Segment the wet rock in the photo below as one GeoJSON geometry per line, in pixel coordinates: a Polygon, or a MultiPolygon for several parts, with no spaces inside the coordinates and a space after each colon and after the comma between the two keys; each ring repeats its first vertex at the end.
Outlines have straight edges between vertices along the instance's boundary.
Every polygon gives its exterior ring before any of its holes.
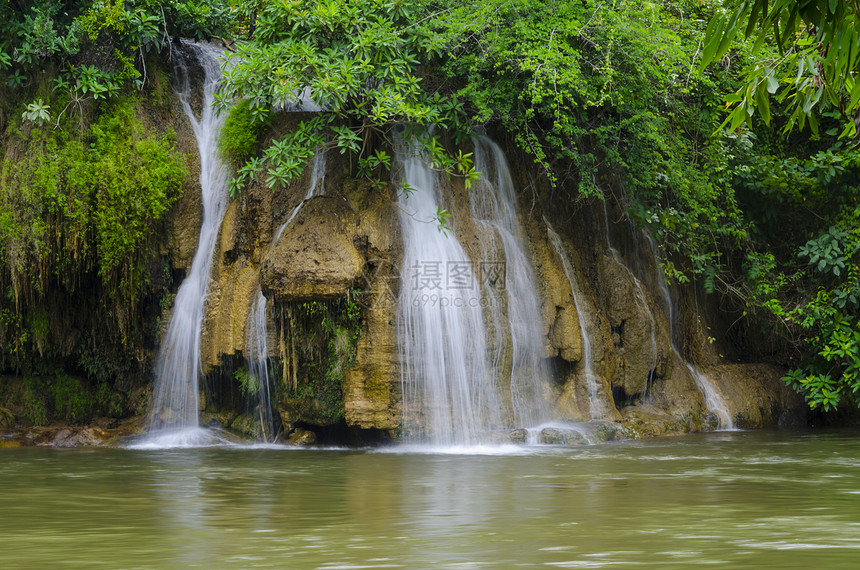
{"type": "Polygon", "coordinates": [[[267,297],[273,297],[279,301],[312,301],[338,298],[347,295],[350,288],[358,282],[363,273],[364,259],[355,246],[354,240],[357,223],[356,215],[339,198],[317,197],[307,201],[297,216],[264,258],[260,275],[260,283],[267,297]]]}
{"type": "Polygon", "coordinates": [[[240,434],[253,438],[262,439],[262,435],[259,418],[255,413],[246,413],[238,416],[230,425],[230,429],[240,434]]]}
{"type": "Polygon", "coordinates": [[[614,422],[603,422],[590,425],[592,441],[597,442],[616,441],[630,439],[637,437],[636,431],[620,423],[614,422]]]}
{"type": "Polygon", "coordinates": [[[570,446],[577,445],[585,445],[589,443],[587,437],[583,434],[573,429],[555,428],[543,428],[540,433],[538,439],[540,443],[550,445],[566,445],[570,446]]]}
{"type": "Polygon", "coordinates": [[[216,367],[220,365],[222,356],[241,353],[245,349],[247,318],[257,290],[258,280],[258,269],[243,259],[233,264],[214,268],[206,302],[206,310],[201,337],[201,359],[204,372],[208,374],[216,367]]]}
{"type": "Polygon", "coordinates": [[[396,300],[390,288],[390,266],[377,270],[375,278],[363,295],[366,300],[361,333],[357,342],[355,363],[345,372],[344,393],[344,403],[345,419],[349,425],[367,429],[393,430],[399,426],[401,416],[399,408],[400,353],[397,342],[396,319],[396,300]]]}
{"type": "Polygon", "coordinates": [[[669,335],[661,335],[659,330],[651,330],[659,324],[657,309],[651,304],[649,292],[645,289],[639,290],[629,271],[610,254],[602,256],[599,268],[605,301],[604,316],[608,319],[612,334],[614,355],[617,363],[616,373],[612,379],[612,385],[627,394],[637,394],[645,391],[651,370],[655,368],[655,357],[660,360],[662,339],[667,339],[669,335]],[[649,308],[655,319],[653,323],[649,315],[649,308]],[[657,341],[657,354],[655,355],[654,341],[657,341]],[[643,305],[643,300],[650,305],[643,305]]]}
{"type": "Polygon", "coordinates": [[[355,362],[344,374],[344,411],[347,424],[364,429],[396,430],[401,424],[400,397],[400,353],[397,341],[396,319],[400,272],[395,260],[399,258],[398,244],[394,237],[399,229],[398,215],[388,192],[375,191],[365,183],[346,181],[345,194],[350,203],[359,213],[358,237],[366,246],[367,261],[359,287],[363,292],[356,300],[362,307],[363,322],[356,348],[355,362]]]}
{"type": "Polygon", "coordinates": [[[307,446],[314,445],[317,441],[315,433],[309,430],[298,428],[291,434],[286,443],[289,445],[302,446],[307,446]]]}
{"type": "Polygon", "coordinates": [[[702,372],[710,378],[726,403],[736,428],[757,428],[782,426],[785,421],[798,423],[798,418],[802,421],[808,413],[808,408],[802,398],[779,379],[784,375],[784,370],[778,367],[765,364],[725,364],[713,366],[703,367],[702,372]],[[785,415],[786,409],[792,413],[785,415]]]}
{"type": "Polygon", "coordinates": [[[528,438],[528,430],[522,428],[518,428],[509,432],[509,437],[511,442],[518,444],[522,444],[527,442],[528,438]]]}
{"type": "Polygon", "coordinates": [[[40,434],[35,437],[35,443],[40,446],[64,448],[72,447],[93,446],[97,446],[102,444],[107,435],[105,431],[96,427],[64,427],[66,428],[47,429],[43,430],[40,434]]]}

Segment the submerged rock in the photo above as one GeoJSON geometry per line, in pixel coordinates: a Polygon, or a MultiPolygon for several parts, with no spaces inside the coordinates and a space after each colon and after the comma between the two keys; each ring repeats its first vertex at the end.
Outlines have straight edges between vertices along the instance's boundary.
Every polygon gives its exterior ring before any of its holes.
{"type": "Polygon", "coordinates": [[[528,430],[521,428],[512,430],[509,434],[509,437],[511,442],[518,444],[526,443],[528,439],[528,430]]]}
{"type": "Polygon", "coordinates": [[[610,441],[616,441],[636,438],[637,434],[634,430],[622,424],[615,422],[604,422],[591,425],[591,434],[594,443],[610,441]]]}

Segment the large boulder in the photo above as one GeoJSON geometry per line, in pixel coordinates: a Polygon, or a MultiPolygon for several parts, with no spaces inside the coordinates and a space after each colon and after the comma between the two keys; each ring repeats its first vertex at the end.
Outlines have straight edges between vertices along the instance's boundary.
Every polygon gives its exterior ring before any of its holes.
{"type": "Polygon", "coordinates": [[[356,248],[358,217],[341,198],[319,196],[308,200],[263,259],[260,277],[260,282],[266,296],[282,302],[291,301],[317,301],[345,296],[361,277],[364,269],[364,258],[356,248]]]}

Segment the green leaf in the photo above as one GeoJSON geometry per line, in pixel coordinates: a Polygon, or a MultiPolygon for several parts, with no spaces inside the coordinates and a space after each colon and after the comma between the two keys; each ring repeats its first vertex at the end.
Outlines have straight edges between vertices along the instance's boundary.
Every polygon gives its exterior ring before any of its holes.
{"type": "Polygon", "coordinates": [[[771,94],[775,94],[779,87],[779,83],[772,75],[768,75],[766,79],[767,92],[771,94]]]}

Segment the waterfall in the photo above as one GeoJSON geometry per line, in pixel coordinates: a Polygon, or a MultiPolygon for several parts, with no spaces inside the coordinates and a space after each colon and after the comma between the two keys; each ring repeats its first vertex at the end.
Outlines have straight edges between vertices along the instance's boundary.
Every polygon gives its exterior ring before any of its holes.
{"type": "Polygon", "coordinates": [[[246,323],[245,350],[245,358],[248,365],[248,373],[243,388],[252,410],[259,416],[261,435],[263,441],[270,441],[274,439],[274,423],[272,413],[271,390],[272,379],[269,374],[268,359],[268,337],[266,308],[267,304],[266,299],[261,290],[258,286],[246,323]]]}
{"type": "Polygon", "coordinates": [[[657,259],[656,245],[651,237],[646,235],[655,263],[655,275],[657,283],[666,301],[669,313],[670,343],[673,351],[677,358],[685,364],[704,398],[707,409],[717,417],[720,429],[733,429],[734,425],[727,405],[714,384],[692,363],[683,357],[677,345],[674,332],[675,308],[669,288],[657,259]]]}
{"type": "Polygon", "coordinates": [[[644,289],[642,283],[634,274],[622,259],[620,254],[612,245],[610,237],[609,224],[609,219],[605,195],[602,200],[605,222],[606,243],[616,263],[625,270],[635,287],[636,294],[639,301],[648,316],[650,324],[652,352],[653,356],[651,369],[649,372],[644,396],[647,397],[647,393],[652,383],[656,369],[658,356],[656,337],[656,320],[644,294],[644,289]]]}
{"type": "Polygon", "coordinates": [[[592,420],[604,419],[607,414],[607,406],[605,399],[601,397],[598,380],[593,371],[593,355],[590,337],[586,323],[587,317],[584,300],[577,281],[574,269],[566,253],[561,239],[551,226],[548,221],[544,218],[548,236],[553,247],[561,260],[563,268],[570,286],[577,313],[582,342],[583,358],[583,367],[588,393],[589,412],[592,420]]]}
{"type": "MultiPolygon", "coordinates": [[[[268,441],[274,438],[274,425],[271,400],[272,384],[268,364],[268,333],[266,313],[267,301],[258,285],[246,323],[245,348],[245,358],[248,370],[244,392],[250,409],[256,409],[259,416],[262,440],[268,441]]],[[[308,190],[303,200],[296,205],[287,219],[277,230],[272,243],[276,242],[307,200],[315,196],[324,194],[324,188],[326,165],[326,154],[324,148],[320,146],[314,156],[308,190]]]]}
{"type": "MultiPolygon", "coordinates": [[[[504,256],[504,289],[483,282],[486,297],[498,301],[486,304],[496,330],[494,362],[510,367],[509,380],[514,420],[518,426],[533,426],[550,419],[542,389],[549,376],[544,363],[544,334],[537,286],[533,268],[527,255],[523,228],[518,216],[516,193],[506,158],[498,145],[485,136],[474,137],[474,166],[481,176],[469,193],[472,216],[477,223],[491,230],[488,236],[497,236],[501,243],[504,256]],[[501,337],[509,337],[509,344],[501,343],[501,337]],[[510,346],[510,364],[508,365],[506,350],[510,346]],[[503,312],[502,293],[507,310],[503,312]]],[[[496,244],[494,239],[486,239],[483,244],[483,261],[495,259],[496,244]]]]}
{"type": "Polygon", "coordinates": [[[316,150],[313,161],[311,174],[308,191],[303,200],[296,205],[287,219],[277,230],[273,241],[277,241],[280,238],[288,224],[293,220],[306,201],[315,196],[324,194],[325,190],[326,154],[325,148],[321,146],[316,150]]]}
{"type": "Polygon", "coordinates": [[[157,362],[153,398],[148,429],[151,435],[157,432],[175,445],[189,444],[198,434],[198,414],[199,410],[198,379],[200,371],[200,339],[205,299],[216,240],[221,222],[226,210],[228,173],[218,154],[217,145],[219,132],[224,119],[215,114],[212,105],[214,92],[221,76],[219,62],[222,52],[217,48],[203,44],[186,44],[194,51],[204,71],[203,102],[200,120],[195,115],[190,105],[191,89],[186,65],[178,56],[177,71],[180,81],[179,99],[192,127],[197,142],[200,159],[200,179],[203,208],[203,218],[198,245],[191,267],[176,296],[168,327],[157,362]]]}
{"type": "Polygon", "coordinates": [[[403,259],[397,317],[401,364],[404,428],[412,431],[405,438],[441,446],[468,445],[486,441],[490,431],[503,426],[501,410],[503,400],[487,363],[487,341],[484,328],[480,291],[476,282],[480,277],[453,233],[443,232],[434,217],[443,206],[438,176],[430,167],[418,144],[405,142],[398,138],[395,142],[395,157],[402,181],[411,189],[398,196],[399,215],[403,236],[403,259]]]}

